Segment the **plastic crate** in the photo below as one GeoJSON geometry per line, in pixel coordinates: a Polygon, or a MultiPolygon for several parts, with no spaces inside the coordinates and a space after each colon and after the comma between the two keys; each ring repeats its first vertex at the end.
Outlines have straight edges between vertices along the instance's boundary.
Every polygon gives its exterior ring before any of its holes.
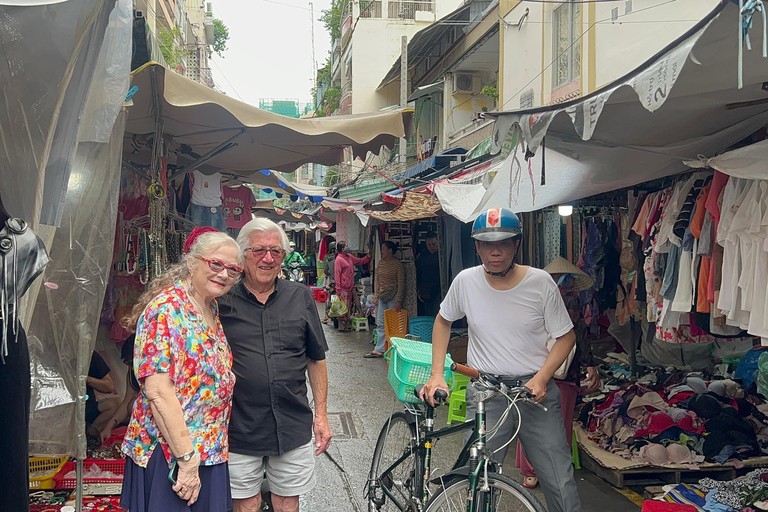
{"type": "MultiPolygon", "coordinates": [[[[104,472],[108,471],[117,475],[124,475],[125,469],[125,459],[85,459],[83,462],[83,470],[85,474],[94,463],[104,472]]],[[[63,478],[70,472],[76,470],[76,461],[65,463],[54,478],[55,484],[55,488],[62,489],[75,489],[77,482],[76,478],[63,478]]],[[[123,478],[99,478],[85,477],[83,483],[123,483],[123,478]]]]}
{"type": "Polygon", "coordinates": [[[412,335],[417,336],[424,342],[431,343],[432,341],[432,334],[435,318],[427,316],[422,316],[409,319],[408,333],[412,335]]]}
{"type": "MultiPolygon", "coordinates": [[[[414,394],[414,387],[427,382],[431,374],[432,354],[432,345],[421,342],[394,337],[390,339],[392,346],[384,356],[390,361],[388,372],[388,380],[399,401],[410,403],[422,403],[414,394]]],[[[444,377],[447,383],[452,386],[452,377],[453,373],[450,369],[453,362],[450,355],[446,355],[444,366],[444,377]]]]}
{"type": "Polygon", "coordinates": [[[50,489],[54,488],[54,477],[65,463],[70,459],[66,456],[60,457],[33,457],[29,459],[29,489],[50,489]],[[35,477],[30,475],[36,474],[35,477]]]}

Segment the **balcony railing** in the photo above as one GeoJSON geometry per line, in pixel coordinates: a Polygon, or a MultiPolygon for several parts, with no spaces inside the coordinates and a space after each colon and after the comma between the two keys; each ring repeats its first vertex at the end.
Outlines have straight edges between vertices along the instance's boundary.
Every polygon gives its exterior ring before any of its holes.
{"type": "Polygon", "coordinates": [[[382,4],[381,0],[359,0],[360,18],[382,18],[382,4]]]}
{"type": "Polygon", "coordinates": [[[415,19],[415,15],[417,11],[428,12],[435,13],[435,1],[394,1],[390,0],[388,4],[388,18],[415,19]]]}

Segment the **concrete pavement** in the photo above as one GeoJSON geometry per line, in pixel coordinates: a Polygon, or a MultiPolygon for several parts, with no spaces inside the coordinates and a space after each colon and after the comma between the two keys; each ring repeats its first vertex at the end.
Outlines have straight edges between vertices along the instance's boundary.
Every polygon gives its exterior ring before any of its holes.
{"type": "MultiPolygon", "coordinates": [[[[329,346],[327,357],[329,384],[328,413],[334,437],[327,455],[316,457],[317,484],[314,490],[302,497],[300,511],[305,512],[331,511],[346,512],[367,511],[367,504],[363,493],[375,444],[381,427],[394,410],[402,410],[402,405],[394,400],[394,394],[387,380],[387,366],[382,359],[365,359],[361,357],[372,348],[370,332],[339,333],[329,324],[324,327],[329,346]]],[[[639,511],[640,507],[608,484],[585,470],[576,471],[584,512],[616,511],[629,512],[639,511]]],[[[439,440],[435,446],[433,468],[441,472],[449,469],[463,446],[459,435],[439,440]]],[[[522,477],[514,465],[514,450],[510,450],[504,466],[505,475],[522,482],[522,477]]],[[[447,406],[438,408],[437,429],[446,425],[447,406]]],[[[533,491],[541,502],[546,502],[539,488],[533,491]]]]}

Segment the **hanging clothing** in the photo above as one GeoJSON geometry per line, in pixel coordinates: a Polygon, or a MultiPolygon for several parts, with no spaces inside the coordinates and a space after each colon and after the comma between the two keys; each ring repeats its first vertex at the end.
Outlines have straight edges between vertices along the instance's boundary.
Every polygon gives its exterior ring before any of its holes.
{"type": "Polygon", "coordinates": [[[251,212],[253,196],[251,189],[245,186],[235,187],[222,186],[223,208],[223,215],[227,228],[236,229],[241,229],[245,224],[251,220],[252,216],[251,212]]]}
{"type": "Polygon", "coordinates": [[[191,174],[192,187],[190,200],[191,204],[208,207],[217,207],[222,205],[221,173],[217,172],[210,175],[206,175],[196,169],[191,174]]]}

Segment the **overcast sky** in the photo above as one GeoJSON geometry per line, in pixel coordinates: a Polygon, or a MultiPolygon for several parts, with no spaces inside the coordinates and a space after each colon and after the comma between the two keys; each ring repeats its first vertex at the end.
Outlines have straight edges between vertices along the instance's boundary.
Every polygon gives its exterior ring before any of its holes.
{"type": "MultiPolygon", "coordinates": [[[[214,17],[222,20],[229,29],[228,49],[221,58],[214,54],[212,68],[213,78],[217,85],[229,95],[256,106],[260,99],[297,99],[303,103],[311,100],[312,72],[311,20],[308,0],[212,0],[214,17]]],[[[322,10],[330,8],[331,0],[314,0],[313,4],[314,12],[315,58],[319,67],[324,63],[330,49],[330,37],[319,19],[322,10]]]]}

